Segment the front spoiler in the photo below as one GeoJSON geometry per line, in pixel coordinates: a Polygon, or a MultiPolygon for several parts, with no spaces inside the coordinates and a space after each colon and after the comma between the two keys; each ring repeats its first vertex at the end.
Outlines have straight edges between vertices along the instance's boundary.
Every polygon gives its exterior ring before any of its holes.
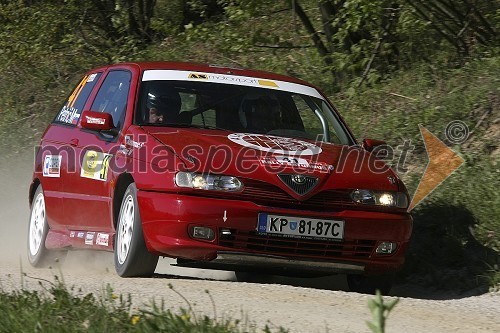
{"type": "Polygon", "coordinates": [[[256,272],[262,272],[279,275],[281,274],[288,275],[296,274],[305,275],[309,274],[316,275],[327,275],[340,273],[363,274],[366,265],[353,263],[346,263],[316,260],[296,259],[278,256],[225,251],[218,251],[216,259],[209,261],[198,261],[178,259],[176,266],[185,267],[235,271],[256,272]]]}

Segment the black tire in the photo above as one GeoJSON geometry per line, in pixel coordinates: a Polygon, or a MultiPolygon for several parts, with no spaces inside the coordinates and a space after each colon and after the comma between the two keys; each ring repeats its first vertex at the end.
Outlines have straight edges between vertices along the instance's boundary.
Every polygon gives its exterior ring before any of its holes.
{"type": "Polygon", "coordinates": [[[384,275],[369,276],[359,275],[347,275],[347,281],[350,291],[367,294],[375,294],[376,290],[380,290],[382,295],[388,295],[391,289],[394,282],[395,274],[386,274],[384,275]]]}
{"type": "Polygon", "coordinates": [[[60,250],[48,250],[45,245],[45,243],[49,229],[46,216],[46,210],[44,196],[42,187],[40,184],[36,190],[31,206],[28,230],[27,245],[28,260],[31,265],[38,268],[45,267],[61,262],[65,257],[68,251],[60,250]]]}
{"type": "Polygon", "coordinates": [[[151,277],[155,271],[159,257],[147,251],[142,228],[142,223],[138,207],[136,186],[132,182],[125,192],[121,205],[116,228],[114,256],[115,269],[118,275],[122,277],[151,277]]]}

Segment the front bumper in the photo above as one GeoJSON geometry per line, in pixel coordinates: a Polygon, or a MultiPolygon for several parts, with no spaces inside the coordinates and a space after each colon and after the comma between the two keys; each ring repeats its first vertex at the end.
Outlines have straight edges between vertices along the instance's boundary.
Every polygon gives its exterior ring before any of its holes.
{"type": "Polygon", "coordinates": [[[412,220],[409,214],[403,213],[371,212],[345,209],[333,212],[304,210],[263,206],[247,201],[220,199],[187,195],[142,191],[138,191],[138,199],[144,234],[148,249],[158,255],[191,260],[200,262],[191,267],[206,267],[207,261],[211,261],[212,268],[235,270],[254,268],[270,268],[282,265],[295,269],[327,271],[332,273],[345,272],[381,273],[395,271],[401,268],[404,262],[404,256],[411,233],[412,220]],[[328,241],[295,239],[257,234],[257,215],[262,212],[279,215],[298,216],[321,219],[341,219],[345,221],[344,237],[342,241],[328,241]],[[211,241],[203,241],[190,237],[189,230],[194,226],[211,227],[215,232],[215,239],[211,241]],[[389,241],[397,243],[397,250],[390,255],[376,255],[375,249],[381,241],[389,241]],[[231,237],[224,236],[221,230],[230,231],[231,237]]]}

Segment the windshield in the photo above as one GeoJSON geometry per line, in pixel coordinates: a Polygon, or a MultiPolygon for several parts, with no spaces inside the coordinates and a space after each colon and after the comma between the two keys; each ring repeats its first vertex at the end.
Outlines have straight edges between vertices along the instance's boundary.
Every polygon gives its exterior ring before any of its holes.
{"type": "Polygon", "coordinates": [[[136,123],[140,125],[189,127],[198,127],[256,134],[265,134],[350,145],[353,143],[348,133],[333,111],[323,99],[295,92],[233,84],[193,81],[179,81],[151,80],[142,82],[138,110],[136,114],[136,123]]]}

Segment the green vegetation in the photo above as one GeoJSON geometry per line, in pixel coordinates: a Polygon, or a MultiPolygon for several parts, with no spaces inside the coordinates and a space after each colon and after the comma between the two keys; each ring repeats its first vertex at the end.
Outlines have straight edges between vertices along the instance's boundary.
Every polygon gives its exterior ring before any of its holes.
{"type": "MultiPolygon", "coordinates": [[[[133,307],[131,296],[116,295],[111,286],[107,284],[101,295],[97,296],[91,293],[84,295],[82,292],[66,286],[62,277],[55,275],[53,282],[47,280],[39,281],[39,291],[21,289],[8,292],[0,289],[0,311],[2,315],[0,333],[20,333],[29,331],[38,332],[138,332],[145,333],[152,332],[177,333],[181,332],[204,333],[250,333],[254,332],[273,333],[285,333],[289,331],[282,327],[271,329],[267,325],[262,329],[257,329],[253,324],[245,323],[235,320],[212,318],[206,315],[200,315],[195,313],[190,302],[169,283],[169,288],[187,303],[187,309],[183,308],[176,312],[166,309],[163,302],[159,305],[153,301],[150,306],[133,307]]],[[[399,298],[386,302],[378,290],[374,298],[368,301],[368,307],[374,316],[371,322],[367,321],[368,326],[373,333],[384,333],[388,316],[398,302],[399,298]]],[[[215,318],[216,314],[216,305],[207,290],[206,292],[213,305],[215,318]]]]}
{"type": "Polygon", "coordinates": [[[143,333],[154,332],[174,333],[185,332],[221,333],[262,332],[266,333],[277,332],[284,333],[288,331],[280,327],[276,330],[265,327],[262,331],[238,321],[217,319],[194,313],[188,301],[189,310],[183,309],[176,312],[166,309],[163,303],[159,305],[155,303],[138,309],[132,306],[131,296],[115,295],[109,284],[101,296],[90,294],[83,295],[73,288],[69,289],[56,275],[54,282],[46,281],[40,284],[40,291],[17,290],[10,292],[6,292],[0,289],[0,310],[2,314],[0,329],[0,333],[45,332],[97,332],[139,332],[143,333]]]}
{"type": "MultiPolygon", "coordinates": [[[[83,72],[95,66],[122,61],[151,60],[172,60],[205,62],[273,71],[301,78],[319,86],[332,100],[359,138],[367,137],[383,139],[395,148],[407,142],[413,146],[400,173],[413,194],[428,161],[418,125],[422,125],[441,139],[464,158],[466,163],[414,209],[415,231],[408,257],[408,264],[400,278],[409,278],[427,285],[459,291],[489,284],[498,284],[500,240],[500,90],[500,47],[499,42],[500,2],[487,0],[393,0],[285,0],[281,1],[205,0],[92,0],[88,1],[65,0],[0,1],[0,155],[6,157],[29,151],[83,72]],[[464,143],[453,145],[444,135],[445,128],[453,120],[465,121],[471,134],[464,143]]],[[[400,153],[396,148],[393,164],[397,165],[400,153]]]]}
{"type": "Polygon", "coordinates": [[[373,318],[372,322],[367,322],[368,326],[373,333],[385,333],[385,324],[388,316],[395,306],[399,301],[399,297],[387,303],[384,300],[380,292],[377,289],[376,295],[374,299],[370,299],[368,303],[369,308],[372,313],[373,318]]]}

